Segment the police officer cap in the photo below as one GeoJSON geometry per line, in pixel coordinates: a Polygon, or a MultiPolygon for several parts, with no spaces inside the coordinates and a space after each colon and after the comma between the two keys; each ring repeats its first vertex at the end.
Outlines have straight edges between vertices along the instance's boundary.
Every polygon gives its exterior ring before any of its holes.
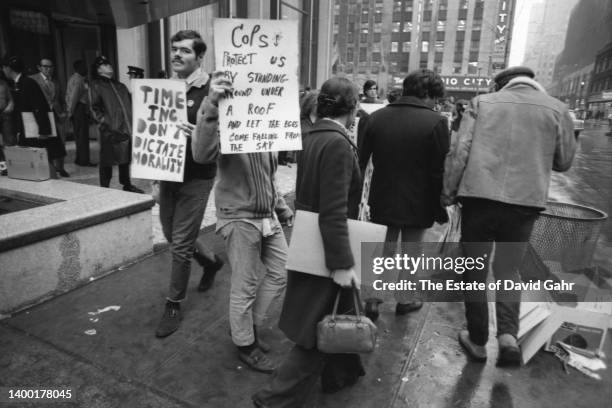
{"type": "Polygon", "coordinates": [[[102,65],[109,65],[111,64],[109,60],[104,56],[97,56],[93,63],[94,66],[98,67],[102,65]]]}
{"type": "Polygon", "coordinates": [[[495,76],[494,81],[497,83],[501,83],[506,82],[509,78],[519,76],[527,76],[534,79],[535,75],[534,72],[530,68],[523,66],[514,66],[516,67],[511,67],[501,72],[495,76]]]}
{"type": "Polygon", "coordinates": [[[130,75],[143,76],[144,74],[144,69],[134,66],[128,66],[128,70],[127,74],[130,75]]]}

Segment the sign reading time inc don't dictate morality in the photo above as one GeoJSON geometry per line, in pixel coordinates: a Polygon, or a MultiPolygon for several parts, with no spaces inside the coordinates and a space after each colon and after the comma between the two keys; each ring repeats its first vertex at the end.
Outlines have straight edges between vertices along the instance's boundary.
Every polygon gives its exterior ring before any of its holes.
{"type": "Polygon", "coordinates": [[[276,151],[302,150],[299,113],[298,57],[298,21],[292,20],[216,19],[214,23],[215,55],[216,69],[225,72],[232,82],[233,93],[221,101],[219,107],[219,126],[221,145],[221,152],[225,154],[276,151]]]}

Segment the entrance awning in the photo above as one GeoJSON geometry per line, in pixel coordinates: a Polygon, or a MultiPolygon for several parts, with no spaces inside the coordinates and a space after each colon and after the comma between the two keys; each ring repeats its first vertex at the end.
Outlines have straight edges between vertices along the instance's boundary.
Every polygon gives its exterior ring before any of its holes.
{"type": "Polygon", "coordinates": [[[2,5],[21,10],[37,11],[51,14],[66,21],[83,22],[114,25],[121,28],[128,28],[155,21],[180,13],[195,9],[219,1],[217,0],[4,0],[2,5]]]}

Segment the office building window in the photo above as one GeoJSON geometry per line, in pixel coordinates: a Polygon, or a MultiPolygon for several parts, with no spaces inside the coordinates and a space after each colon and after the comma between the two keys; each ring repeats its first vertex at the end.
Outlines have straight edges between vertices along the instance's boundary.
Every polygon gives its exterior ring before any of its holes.
{"type": "Polygon", "coordinates": [[[443,31],[437,31],[436,34],[436,40],[439,41],[444,41],[445,39],[445,32],[443,31]]]}
{"type": "Polygon", "coordinates": [[[456,50],[455,52],[453,61],[456,63],[461,63],[463,60],[463,52],[461,51],[456,50]]]}
{"type": "Polygon", "coordinates": [[[421,37],[423,41],[429,41],[430,39],[430,32],[428,31],[423,31],[422,33],[422,37],[421,37]]]}
{"type": "Polygon", "coordinates": [[[438,21],[446,21],[447,17],[447,10],[439,10],[438,13],[438,21]]]}
{"type": "MultiPolygon", "coordinates": [[[[350,32],[348,32],[347,38],[347,42],[349,43],[353,43],[354,41],[354,35],[352,31],[350,32]]],[[[335,40],[334,42],[336,42],[335,40]]]]}
{"type": "Polygon", "coordinates": [[[467,9],[468,7],[468,1],[470,0],[460,0],[459,5],[460,9],[467,9]]]}
{"type": "Polygon", "coordinates": [[[361,33],[360,38],[360,42],[363,43],[367,43],[368,41],[368,34],[366,33],[361,33]]]}
{"type": "Polygon", "coordinates": [[[408,12],[413,11],[413,0],[405,0],[404,3],[404,10],[408,12]]]}
{"type": "Polygon", "coordinates": [[[366,61],[367,61],[367,47],[360,47],[359,52],[360,50],[359,57],[359,61],[360,63],[366,61]]]}
{"type": "Polygon", "coordinates": [[[378,33],[382,32],[382,23],[375,23],[374,26],[374,32],[378,32],[378,33]]]}
{"type": "Polygon", "coordinates": [[[480,0],[478,1],[476,1],[475,5],[474,16],[474,20],[481,20],[483,19],[484,7],[484,1],[480,0]]]}
{"type": "Polygon", "coordinates": [[[392,42],[391,43],[391,52],[393,53],[397,53],[398,51],[398,42],[394,42],[396,41],[392,42]]]}
{"type": "Polygon", "coordinates": [[[372,55],[372,61],[375,62],[380,62],[381,60],[381,53],[379,52],[373,52],[372,55]]]}
{"type": "Polygon", "coordinates": [[[478,73],[477,67],[474,65],[470,64],[469,66],[468,64],[468,74],[474,75],[478,73]]]}
{"type": "Polygon", "coordinates": [[[424,10],[423,15],[423,20],[424,22],[428,22],[432,20],[432,10],[424,10]]]}
{"type": "Polygon", "coordinates": [[[461,73],[462,65],[461,63],[454,63],[453,66],[453,73],[457,74],[461,73]]]}
{"type": "Polygon", "coordinates": [[[376,42],[380,42],[381,40],[381,33],[376,33],[376,31],[373,35],[373,41],[376,42]]]}
{"type": "Polygon", "coordinates": [[[444,31],[446,28],[446,21],[438,21],[437,24],[437,30],[440,31],[444,31]]]}
{"type": "Polygon", "coordinates": [[[392,32],[400,32],[401,26],[401,22],[393,22],[392,25],[392,32]]]}
{"type": "Polygon", "coordinates": [[[411,32],[413,28],[413,25],[411,21],[408,21],[404,23],[404,32],[411,32]]]}
{"type": "Polygon", "coordinates": [[[479,52],[477,51],[470,51],[469,56],[469,62],[471,63],[476,62],[477,64],[479,56],[479,52]]]}
{"type": "Polygon", "coordinates": [[[401,13],[402,9],[402,1],[395,1],[394,4],[393,12],[396,13],[401,13]]]}
{"type": "Polygon", "coordinates": [[[410,52],[411,46],[411,42],[409,41],[405,41],[407,42],[403,42],[402,49],[403,52],[410,52]]]}
{"type": "Polygon", "coordinates": [[[379,23],[382,22],[382,13],[378,12],[374,15],[374,19],[375,23],[379,23]]]}
{"type": "Polygon", "coordinates": [[[427,69],[428,67],[428,65],[427,60],[421,60],[419,63],[419,68],[422,69],[427,69]]]}
{"type": "Polygon", "coordinates": [[[466,20],[467,18],[467,9],[460,9],[458,15],[458,19],[461,20],[466,20]]]}
{"type": "Polygon", "coordinates": [[[347,62],[353,62],[354,55],[353,53],[353,49],[352,47],[348,47],[347,50],[347,62]]]}
{"type": "Polygon", "coordinates": [[[429,42],[427,41],[422,41],[421,50],[421,52],[426,53],[429,51],[429,42]]]}
{"type": "Polygon", "coordinates": [[[466,29],[466,21],[464,20],[459,20],[457,26],[457,31],[465,31],[466,29]]]}
{"type": "Polygon", "coordinates": [[[475,31],[474,29],[471,34],[471,39],[474,40],[480,40],[481,36],[481,31],[479,30],[475,31]]]}

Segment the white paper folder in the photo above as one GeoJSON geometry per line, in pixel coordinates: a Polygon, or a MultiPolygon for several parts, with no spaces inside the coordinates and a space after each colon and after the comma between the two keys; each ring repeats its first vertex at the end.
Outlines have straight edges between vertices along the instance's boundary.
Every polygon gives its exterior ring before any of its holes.
{"type": "MultiPolygon", "coordinates": [[[[40,135],[39,128],[34,116],[33,112],[22,112],[21,114],[24,127],[24,133],[26,138],[38,138],[40,135]]],[[[48,112],[49,122],[50,120],[52,134],[47,137],[57,137],[57,131],[53,112],[48,112]]]]}
{"type": "MultiPolygon", "coordinates": [[[[288,254],[287,269],[319,276],[330,277],[330,273],[325,264],[325,257],[323,243],[318,222],[319,213],[297,210],[295,217],[288,254]]],[[[384,243],[387,227],[383,225],[348,219],[348,226],[350,246],[355,262],[354,268],[357,275],[361,278],[361,261],[376,256],[377,252],[382,251],[382,245],[373,245],[363,248],[370,253],[362,253],[361,242],[373,242],[384,243]]]]}

